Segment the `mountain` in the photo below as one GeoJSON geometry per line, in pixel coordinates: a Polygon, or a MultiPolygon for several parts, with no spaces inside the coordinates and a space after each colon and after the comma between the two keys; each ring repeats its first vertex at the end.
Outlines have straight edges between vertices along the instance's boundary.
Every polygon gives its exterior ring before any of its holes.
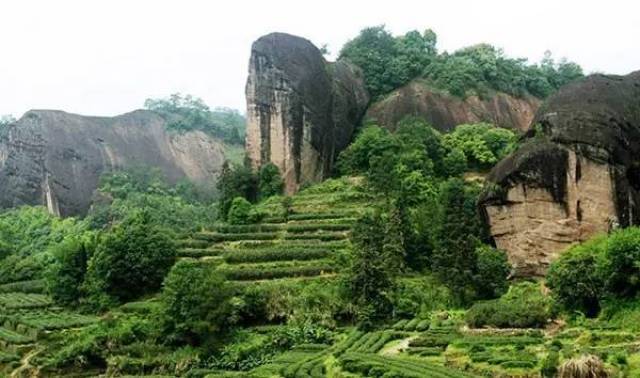
{"type": "Polygon", "coordinates": [[[23,205],[45,205],[52,213],[64,216],[81,215],[87,211],[101,174],[116,169],[139,167],[158,167],[171,183],[186,178],[200,184],[210,184],[214,182],[224,160],[223,147],[218,140],[200,131],[192,131],[181,133],[167,132],[164,118],[151,111],[139,110],[113,117],[91,117],[50,110],[31,110],[14,124],[6,128],[0,136],[0,207],[5,208],[23,205]]]}
{"type": "Polygon", "coordinates": [[[306,39],[282,33],[273,33],[257,39],[252,46],[246,90],[247,106],[247,126],[246,149],[252,168],[257,169],[264,164],[272,163],[278,166],[284,179],[286,191],[290,193],[296,191],[303,183],[316,182],[328,177],[338,153],[348,145],[369,101],[369,97],[365,88],[361,71],[355,66],[343,61],[332,63],[327,62],[318,48],[306,39]]]}
{"type": "Polygon", "coordinates": [[[490,184],[480,201],[480,206],[497,247],[506,251],[518,275],[542,275],[552,260],[571,244],[585,240],[597,233],[640,223],[640,70],[625,76],[593,75],[564,87],[543,104],[517,150],[494,167],[488,178],[490,184]]]}

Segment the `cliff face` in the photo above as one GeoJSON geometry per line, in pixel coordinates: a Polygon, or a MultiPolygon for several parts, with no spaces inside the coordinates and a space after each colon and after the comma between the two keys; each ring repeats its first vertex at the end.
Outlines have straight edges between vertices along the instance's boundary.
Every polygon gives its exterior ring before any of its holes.
{"type": "Polygon", "coordinates": [[[374,120],[379,124],[394,131],[397,123],[407,116],[417,116],[423,118],[436,128],[442,131],[452,130],[456,125],[468,123],[488,122],[504,128],[526,130],[540,105],[540,100],[530,96],[522,98],[518,98],[502,93],[495,94],[492,98],[483,100],[474,95],[463,99],[435,90],[422,80],[415,80],[404,86],[394,91],[370,106],[365,117],[374,120]]]}
{"type": "Polygon", "coordinates": [[[260,38],[253,44],[249,67],[249,75],[246,87],[247,109],[247,129],[246,146],[247,154],[253,168],[258,169],[261,165],[271,162],[278,166],[284,178],[286,191],[290,193],[296,191],[302,183],[318,181],[327,177],[339,152],[347,146],[350,141],[355,127],[359,122],[368,102],[368,97],[360,70],[345,62],[327,63],[318,49],[309,40],[282,33],[273,33],[260,38]]]}
{"type": "Polygon", "coordinates": [[[0,135],[0,207],[6,208],[26,204],[47,206],[52,213],[65,216],[83,214],[88,210],[93,192],[97,188],[99,176],[106,171],[131,167],[147,166],[160,168],[170,182],[174,182],[185,177],[199,183],[211,183],[216,178],[224,159],[222,145],[213,138],[199,131],[180,134],[166,132],[164,120],[153,112],[141,110],[114,117],[88,117],[57,111],[44,111],[36,110],[27,112],[22,118],[0,135]]]}
{"type": "Polygon", "coordinates": [[[490,184],[480,200],[480,205],[497,247],[506,251],[519,276],[543,275],[549,264],[561,252],[575,242],[583,241],[600,232],[607,232],[613,228],[640,223],[640,71],[626,76],[594,75],[565,87],[543,104],[535,118],[520,147],[496,166],[489,175],[490,184]]]}

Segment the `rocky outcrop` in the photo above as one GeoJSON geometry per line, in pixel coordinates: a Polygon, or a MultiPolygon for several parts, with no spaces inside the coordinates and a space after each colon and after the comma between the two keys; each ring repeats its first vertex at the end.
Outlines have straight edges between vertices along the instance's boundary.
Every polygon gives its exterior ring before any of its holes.
{"type": "Polygon", "coordinates": [[[140,110],[114,117],[89,117],[66,113],[61,111],[35,110],[26,113],[22,118],[2,132],[0,136],[0,207],[6,208],[26,204],[47,206],[51,212],[63,216],[84,214],[90,206],[92,194],[97,187],[99,176],[107,171],[132,167],[158,167],[171,183],[183,178],[187,178],[197,183],[212,183],[221,168],[224,158],[222,145],[215,139],[199,131],[183,133],[167,133],[164,119],[150,111],[140,110]]]}
{"type": "Polygon", "coordinates": [[[543,104],[517,150],[498,164],[488,176],[489,185],[480,200],[480,207],[497,247],[505,250],[518,275],[527,276],[544,274],[550,262],[570,245],[587,239],[597,233],[607,232],[613,228],[640,223],[640,71],[626,76],[594,75],[564,87],[543,104]]]}
{"type": "Polygon", "coordinates": [[[328,176],[338,153],[348,145],[368,103],[368,95],[365,88],[361,71],[357,67],[342,61],[327,63],[319,50],[309,40],[282,33],[274,33],[262,37],[253,43],[246,89],[247,109],[247,126],[246,149],[251,164],[254,169],[271,162],[278,166],[283,176],[287,193],[295,192],[302,183],[318,181],[328,176]]]}
{"type": "Polygon", "coordinates": [[[501,127],[526,131],[542,101],[530,96],[518,98],[502,93],[497,93],[486,99],[482,99],[476,96],[470,96],[463,99],[435,89],[423,80],[417,79],[387,95],[382,99],[371,105],[366,114],[365,118],[375,120],[378,124],[391,130],[395,130],[397,123],[407,116],[416,116],[424,119],[436,128],[442,131],[449,131],[459,124],[485,122],[491,123],[501,127]]]}

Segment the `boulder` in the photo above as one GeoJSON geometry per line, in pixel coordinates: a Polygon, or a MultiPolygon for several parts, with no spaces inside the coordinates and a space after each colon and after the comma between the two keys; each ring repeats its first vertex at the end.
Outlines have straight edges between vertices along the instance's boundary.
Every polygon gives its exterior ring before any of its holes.
{"type": "Polygon", "coordinates": [[[390,93],[371,105],[367,111],[365,118],[373,120],[380,125],[394,131],[398,122],[408,116],[416,116],[424,119],[440,131],[448,131],[460,124],[486,122],[500,127],[525,131],[530,124],[541,102],[538,98],[530,96],[517,98],[504,93],[495,93],[487,98],[480,98],[476,96],[470,96],[464,99],[449,94],[443,91],[435,89],[422,79],[417,79],[390,93]]]}
{"type": "Polygon", "coordinates": [[[246,87],[247,113],[247,126],[246,149],[250,164],[256,170],[270,161],[280,169],[288,193],[294,192],[303,184],[322,180],[330,174],[337,154],[348,145],[369,101],[360,69],[344,61],[329,63],[324,59],[319,49],[306,39],[282,33],[273,33],[262,37],[253,43],[246,87]]]}
{"type": "Polygon", "coordinates": [[[617,227],[623,227],[640,223],[640,70],[627,76],[593,75],[563,87],[542,105],[516,151],[497,164],[488,176],[488,184],[479,202],[480,209],[497,247],[506,251],[517,275],[524,276],[539,276],[545,274],[547,267],[561,252],[573,244],[587,239],[598,233],[608,232],[617,227]]]}
{"type": "Polygon", "coordinates": [[[172,184],[185,177],[200,184],[212,184],[220,171],[224,158],[223,147],[217,140],[200,131],[181,133],[167,132],[164,119],[150,111],[140,110],[114,117],[91,117],[50,110],[33,110],[28,112],[19,121],[3,130],[0,136],[0,207],[5,208],[23,205],[44,205],[54,214],[65,216],[82,215],[86,213],[91,203],[92,195],[97,187],[100,175],[109,171],[137,167],[158,167],[172,184]]]}

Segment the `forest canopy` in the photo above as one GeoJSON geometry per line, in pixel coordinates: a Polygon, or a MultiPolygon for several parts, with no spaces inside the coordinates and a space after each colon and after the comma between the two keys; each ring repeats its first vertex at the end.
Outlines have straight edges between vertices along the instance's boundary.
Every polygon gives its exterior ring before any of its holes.
{"type": "Polygon", "coordinates": [[[494,91],[500,91],[519,97],[530,95],[540,98],[545,98],[564,84],[583,76],[583,70],[578,64],[562,59],[556,61],[548,50],[541,62],[532,64],[525,59],[508,57],[501,49],[485,43],[469,46],[450,53],[446,52],[438,53],[437,46],[437,35],[430,28],[422,33],[414,30],[400,36],[394,36],[382,26],[364,28],[358,36],[346,43],[340,52],[340,58],[346,58],[364,70],[366,86],[373,98],[377,98],[417,78],[426,79],[437,88],[447,91],[456,96],[463,97],[474,95],[485,96],[494,91]]]}
{"type": "Polygon", "coordinates": [[[246,123],[245,117],[236,110],[223,107],[217,107],[212,110],[206,105],[202,99],[189,95],[182,95],[179,93],[174,93],[167,98],[151,99],[147,99],[144,104],[144,107],[157,113],[167,120],[169,129],[180,132],[184,132],[194,130],[199,130],[218,138],[229,144],[242,145],[244,142],[246,123]]]}

